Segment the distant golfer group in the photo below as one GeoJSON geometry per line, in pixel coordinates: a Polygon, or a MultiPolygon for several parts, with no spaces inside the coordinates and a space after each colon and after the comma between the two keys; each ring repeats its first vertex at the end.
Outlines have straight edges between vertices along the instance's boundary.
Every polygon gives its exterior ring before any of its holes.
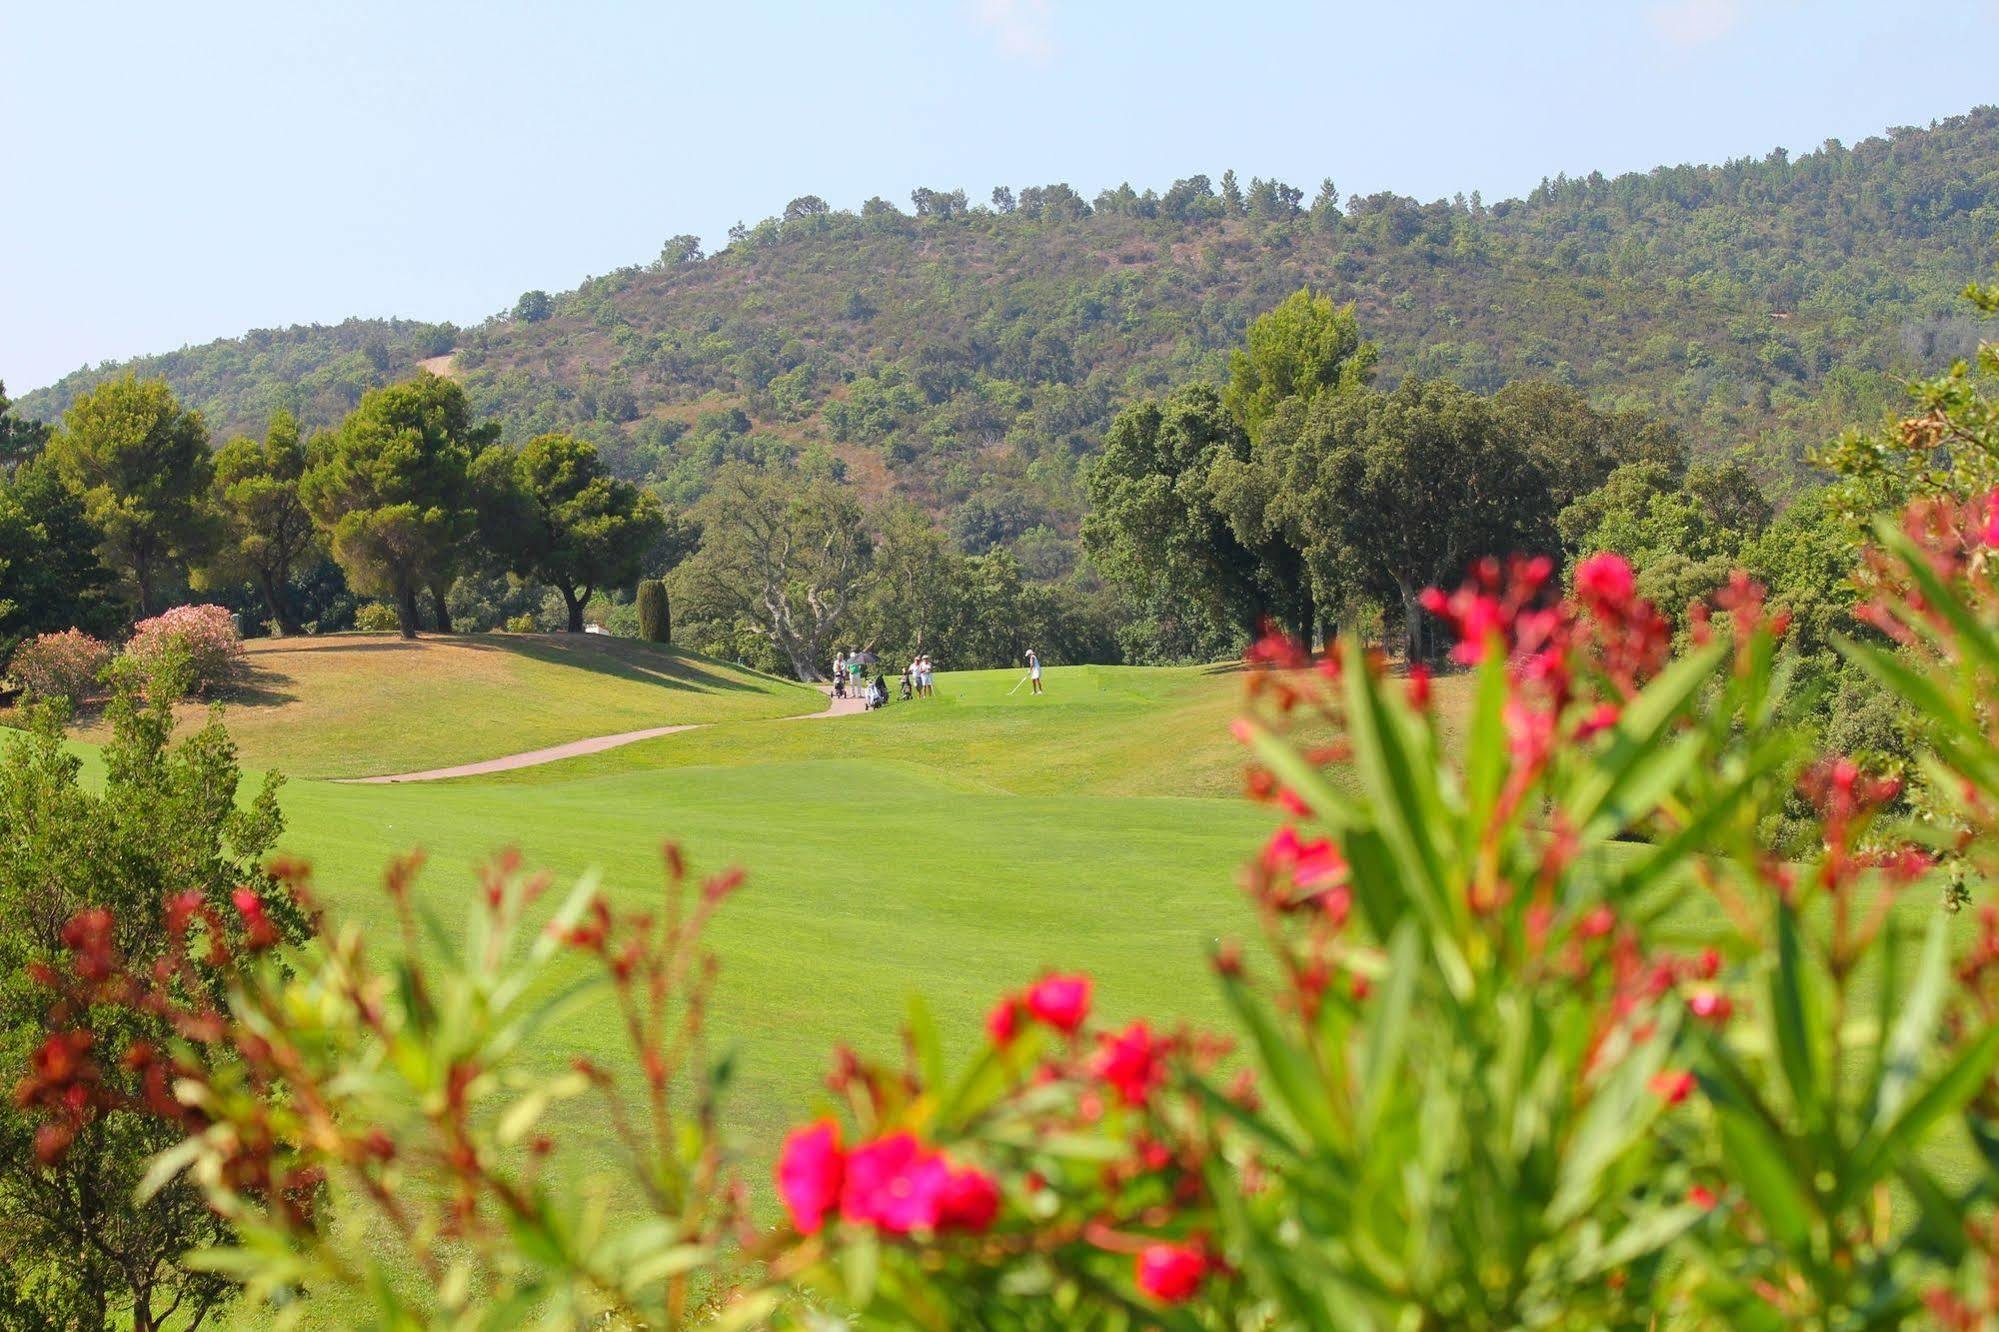
{"type": "MultiPolygon", "coordinates": [[[[833,698],[861,698],[870,709],[884,706],[889,700],[887,682],[878,667],[878,656],[871,651],[848,649],[837,652],[832,665],[833,698]],[[872,681],[868,680],[869,667],[876,667],[872,681]]],[[[910,659],[901,671],[900,692],[902,700],[934,696],[934,665],[928,652],[920,652],[910,659]]],[[[1032,683],[1032,694],[1043,695],[1042,667],[1037,653],[1031,647],[1023,656],[1029,672],[1019,683],[1032,683]]]]}

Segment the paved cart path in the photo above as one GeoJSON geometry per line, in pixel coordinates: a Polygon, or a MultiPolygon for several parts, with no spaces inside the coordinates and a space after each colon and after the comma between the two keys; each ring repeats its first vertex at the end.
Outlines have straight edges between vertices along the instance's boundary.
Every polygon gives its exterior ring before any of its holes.
{"type": "MultiPolygon", "coordinates": [[[[339,779],[344,784],[387,784],[432,781],[491,774],[597,753],[628,744],[703,727],[711,723],[693,723],[650,728],[582,739],[544,748],[454,766],[399,774],[339,779]]],[[[850,698],[834,699],[829,696],[825,710],[808,714],[800,714],[780,720],[805,720],[853,715],[865,711],[863,700],[850,698]]]]}

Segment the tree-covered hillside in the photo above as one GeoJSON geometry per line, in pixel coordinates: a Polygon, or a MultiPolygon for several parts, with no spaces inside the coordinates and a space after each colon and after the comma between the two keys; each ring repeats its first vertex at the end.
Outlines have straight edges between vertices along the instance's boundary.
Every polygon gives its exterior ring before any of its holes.
{"type": "Polygon", "coordinates": [[[993,191],[991,204],[968,204],[963,191],[915,190],[910,212],[875,199],[853,214],[806,195],[704,259],[692,237],[674,237],[657,261],[588,280],[569,294],[528,293],[512,313],[471,329],[390,320],[272,331],[75,374],[21,401],[24,413],[52,421],[80,392],[124,369],[164,376],[222,439],[289,408],[308,429],[333,425],[369,389],[450,350],[449,370],[515,443],[557,427],[593,438],[621,473],[655,482],[670,503],[694,500],[723,460],[793,454],[875,489],[896,489],[942,515],[973,551],[1043,528],[1071,535],[1084,503],[1077,464],[1097,451],[1112,415],[1134,396],[1221,371],[1249,321],[1304,284],[1356,304],[1363,331],[1381,347],[1380,383],[1418,373],[1488,392],[1513,379],[1548,376],[1584,388],[1604,406],[1646,407],[1680,426],[1697,452],[1744,452],[1769,478],[1782,478],[1807,448],[1896,398],[1896,379],[1969,351],[1975,341],[1958,293],[1990,266],[1999,220],[1999,108],[1804,155],[1545,182],[1525,200],[1345,198],[1327,181],[1314,197],[1281,182],[1193,176],[1161,194],[1122,187],[1087,201],[1064,185],[993,191]]]}

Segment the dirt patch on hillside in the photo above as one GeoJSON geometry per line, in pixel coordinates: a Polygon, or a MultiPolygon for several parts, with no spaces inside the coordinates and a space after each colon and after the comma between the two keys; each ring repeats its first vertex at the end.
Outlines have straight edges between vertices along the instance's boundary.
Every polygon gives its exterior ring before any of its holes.
{"type": "Polygon", "coordinates": [[[446,353],[442,355],[420,360],[416,363],[417,368],[445,378],[455,378],[455,353],[446,353]]]}

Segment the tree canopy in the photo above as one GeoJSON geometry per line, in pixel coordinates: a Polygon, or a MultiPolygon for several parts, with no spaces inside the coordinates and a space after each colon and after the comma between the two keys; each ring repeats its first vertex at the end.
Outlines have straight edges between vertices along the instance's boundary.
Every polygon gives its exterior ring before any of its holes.
{"type": "Polygon", "coordinates": [[[77,400],[64,415],[62,426],[47,447],[49,460],[64,483],[80,496],[88,519],[100,533],[100,551],[106,563],[131,581],[142,616],[161,610],[171,582],[214,550],[221,534],[210,493],[213,472],[207,432],[200,414],[182,407],[169,386],[161,380],[141,380],[128,376],[108,382],[77,400]]]}
{"type": "Polygon", "coordinates": [[[331,551],[356,589],[388,598],[396,609],[404,636],[414,636],[420,626],[418,595],[429,591],[439,630],[451,627],[444,606],[445,593],[466,555],[466,541],[476,529],[478,514],[471,483],[473,460],[498,434],[492,425],[475,425],[465,393],[455,382],[426,372],[411,381],[371,391],[335,432],[314,439],[299,489],[307,510],[328,534],[331,551]]]}
{"type": "Polygon", "coordinates": [[[258,587],[279,634],[297,634],[302,630],[288,588],[295,571],[317,546],[317,534],[299,488],[308,459],[295,418],[282,410],[273,417],[263,440],[238,436],[215,454],[216,500],[230,527],[230,558],[224,562],[225,572],[244,572],[258,587]]]}
{"type": "Polygon", "coordinates": [[[488,495],[488,541],[507,559],[515,573],[551,585],[563,598],[569,632],[583,632],[583,609],[594,591],[628,588],[644,573],[647,555],[669,532],[659,500],[632,484],[607,475],[595,445],[568,435],[553,432],[531,439],[516,452],[500,448],[488,450],[477,464],[479,488],[488,495]]]}

